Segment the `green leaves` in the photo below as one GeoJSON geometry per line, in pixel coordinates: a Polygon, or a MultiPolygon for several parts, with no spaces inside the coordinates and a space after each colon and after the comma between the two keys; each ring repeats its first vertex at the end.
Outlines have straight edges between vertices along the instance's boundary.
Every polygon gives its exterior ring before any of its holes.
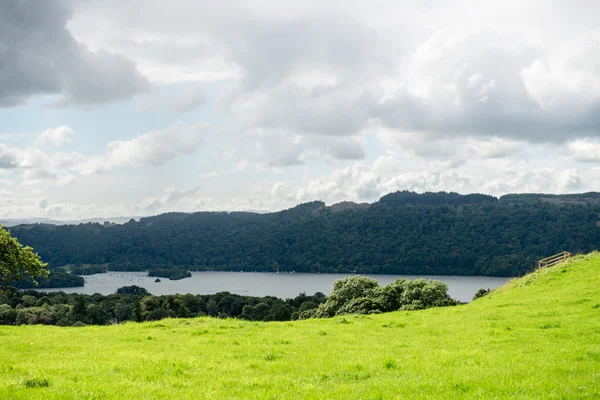
{"type": "Polygon", "coordinates": [[[35,253],[31,247],[21,245],[18,240],[12,237],[9,232],[4,229],[0,226],[0,284],[5,284],[19,279],[25,276],[32,278],[35,283],[35,278],[48,276],[48,271],[45,263],[43,263],[37,253],[35,253]]]}
{"type": "Polygon", "coordinates": [[[355,314],[370,314],[395,311],[403,309],[412,310],[434,307],[457,305],[457,301],[451,299],[447,293],[448,287],[442,281],[419,279],[412,280],[404,279],[397,279],[389,285],[380,287],[374,279],[362,276],[351,276],[335,282],[333,291],[325,303],[321,304],[317,309],[308,310],[300,313],[300,319],[317,318],[329,318],[336,315],[355,314]]]}

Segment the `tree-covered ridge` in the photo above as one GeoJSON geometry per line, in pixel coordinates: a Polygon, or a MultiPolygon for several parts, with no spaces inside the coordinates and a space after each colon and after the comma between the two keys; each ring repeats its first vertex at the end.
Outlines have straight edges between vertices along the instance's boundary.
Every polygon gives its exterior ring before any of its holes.
{"type": "MultiPolygon", "coordinates": [[[[291,209],[269,214],[234,212],[169,213],[119,225],[83,224],[74,226],[26,225],[11,228],[11,232],[22,242],[35,248],[44,260],[55,266],[70,264],[110,264],[109,269],[149,270],[157,265],[179,267],[190,270],[277,271],[313,272],[513,276],[521,275],[531,269],[537,259],[565,250],[574,253],[594,250],[600,246],[598,219],[600,204],[592,202],[567,204],[560,202],[532,201],[530,196],[522,204],[505,201],[486,195],[461,195],[454,193],[428,193],[396,192],[367,207],[336,212],[321,202],[306,203],[291,209]]],[[[586,198],[596,198],[599,194],[589,193],[586,198]]]]}

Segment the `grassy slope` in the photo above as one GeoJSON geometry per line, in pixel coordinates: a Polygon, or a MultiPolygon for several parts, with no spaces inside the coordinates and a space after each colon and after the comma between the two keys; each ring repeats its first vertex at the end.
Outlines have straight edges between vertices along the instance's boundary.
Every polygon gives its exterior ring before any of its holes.
{"type": "Polygon", "coordinates": [[[0,398],[333,398],[337,399],[356,398],[540,398],[600,398],[600,254],[596,253],[513,281],[493,294],[465,306],[369,316],[348,316],[331,319],[281,323],[260,323],[205,318],[103,327],[68,328],[36,326],[0,327],[0,398]],[[27,386],[28,379],[48,379],[49,387],[31,388],[27,386]]]}

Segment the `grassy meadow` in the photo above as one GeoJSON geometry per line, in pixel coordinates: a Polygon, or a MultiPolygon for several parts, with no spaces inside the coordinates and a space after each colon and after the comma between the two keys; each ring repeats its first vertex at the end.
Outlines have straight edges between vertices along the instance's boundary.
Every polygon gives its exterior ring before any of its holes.
{"type": "Polygon", "coordinates": [[[271,323],[206,318],[165,320],[149,323],[86,327],[0,326],[0,399],[136,398],[157,399],[171,398],[348,399],[444,398],[451,399],[600,399],[600,254],[593,253],[512,281],[484,298],[462,306],[375,315],[355,315],[323,320],[271,323]]]}

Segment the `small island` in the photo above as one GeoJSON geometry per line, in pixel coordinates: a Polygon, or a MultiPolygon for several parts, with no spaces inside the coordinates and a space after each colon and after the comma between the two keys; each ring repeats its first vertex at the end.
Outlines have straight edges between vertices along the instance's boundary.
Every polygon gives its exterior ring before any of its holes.
{"type": "MultiPolygon", "coordinates": [[[[166,267],[162,268],[153,268],[149,270],[148,275],[150,277],[167,278],[171,280],[179,280],[191,277],[191,272],[182,268],[178,267],[166,267]]],[[[154,281],[157,282],[157,280],[154,281]]]]}

